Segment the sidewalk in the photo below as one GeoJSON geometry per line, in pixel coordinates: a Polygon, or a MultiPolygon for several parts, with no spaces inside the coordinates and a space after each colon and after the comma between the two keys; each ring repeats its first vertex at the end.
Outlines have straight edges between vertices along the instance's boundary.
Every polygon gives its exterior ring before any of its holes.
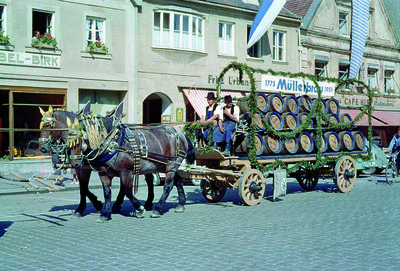
{"type": "MultiPolygon", "coordinates": [[[[71,190],[79,190],[79,184],[71,184],[73,178],[70,169],[60,175],[64,177],[62,182],[63,186],[55,185],[56,181],[51,179],[47,179],[48,176],[53,173],[53,167],[52,169],[51,159],[37,159],[33,160],[25,160],[3,161],[0,162],[0,196],[6,194],[34,193],[53,192],[71,190]],[[22,181],[11,173],[15,173],[31,181],[28,182],[22,181]],[[46,177],[37,181],[33,176],[39,176],[46,177]]],[[[93,172],[90,179],[89,186],[91,188],[102,188],[101,182],[97,173],[93,172]]]]}

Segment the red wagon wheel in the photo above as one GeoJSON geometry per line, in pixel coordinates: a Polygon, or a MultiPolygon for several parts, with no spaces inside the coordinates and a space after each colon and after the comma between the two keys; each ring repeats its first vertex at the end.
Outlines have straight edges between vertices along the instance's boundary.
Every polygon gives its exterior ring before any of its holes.
{"type": "Polygon", "coordinates": [[[244,204],[249,205],[255,205],[259,203],[264,195],[265,191],[265,183],[264,178],[262,174],[259,170],[253,169],[249,169],[244,172],[243,176],[239,179],[239,196],[244,204]]]}
{"type": "Polygon", "coordinates": [[[296,178],[301,187],[306,191],[313,191],[316,186],[318,182],[318,174],[317,174],[310,170],[298,170],[300,171],[296,174],[296,178]]]}
{"type": "Polygon", "coordinates": [[[200,185],[202,189],[202,194],[205,199],[211,202],[217,202],[221,200],[224,196],[226,192],[227,188],[226,184],[224,182],[220,181],[211,181],[206,179],[202,179],[200,185]]]}
{"type": "Polygon", "coordinates": [[[355,183],[357,175],[357,171],[355,162],[353,158],[349,156],[343,156],[337,161],[334,174],[335,174],[334,179],[335,184],[339,191],[345,193],[351,191],[355,183]]]}

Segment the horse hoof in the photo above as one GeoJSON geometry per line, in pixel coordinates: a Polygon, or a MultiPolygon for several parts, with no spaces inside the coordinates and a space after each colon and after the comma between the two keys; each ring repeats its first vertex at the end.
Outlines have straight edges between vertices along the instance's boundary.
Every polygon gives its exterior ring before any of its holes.
{"type": "Polygon", "coordinates": [[[143,218],[145,217],[145,213],[146,211],[144,207],[142,206],[140,206],[138,210],[135,211],[135,214],[137,218],[143,218]]]}
{"type": "Polygon", "coordinates": [[[182,205],[177,205],[177,207],[175,209],[175,213],[183,213],[185,209],[186,208],[182,205]]]}
{"type": "Polygon", "coordinates": [[[161,213],[159,211],[153,210],[152,214],[149,216],[152,218],[160,218],[161,217],[161,213]]]}
{"type": "Polygon", "coordinates": [[[96,212],[99,213],[100,213],[103,207],[103,204],[100,202],[99,204],[95,206],[96,212]]]}
{"type": "Polygon", "coordinates": [[[97,220],[96,222],[101,223],[107,222],[107,221],[111,220],[111,217],[104,216],[100,216],[97,220]]]}
{"type": "Polygon", "coordinates": [[[83,212],[79,211],[74,211],[72,215],[72,218],[82,218],[83,216],[83,212]]]}

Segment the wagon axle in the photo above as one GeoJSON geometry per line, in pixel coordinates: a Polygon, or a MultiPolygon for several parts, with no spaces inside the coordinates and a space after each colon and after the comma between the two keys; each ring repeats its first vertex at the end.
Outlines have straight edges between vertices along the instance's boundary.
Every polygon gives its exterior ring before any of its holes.
{"type": "Polygon", "coordinates": [[[263,189],[262,186],[261,186],[255,182],[253,181],[249,186],[249,192],[253,194],[262,190],[263,189]]]}
{"type": "Polygon", "coordinates": [[[348,180],[354,177],[356,175],[352,172],[351,172],[347,169],[346,168],[343,174],[344,178],[347,180],[348,180]]]}

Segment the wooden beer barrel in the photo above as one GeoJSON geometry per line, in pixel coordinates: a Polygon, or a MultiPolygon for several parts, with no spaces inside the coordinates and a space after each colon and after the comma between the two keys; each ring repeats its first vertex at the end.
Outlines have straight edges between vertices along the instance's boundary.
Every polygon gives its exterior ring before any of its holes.
{"type": "Polygon", "coordinates": [[[251,118],[251,114],[248,112],[241,115],[240,118],[242,120],[247,120],[245,121],[249,124],[254,123],[255,126],[258,131],[263,131],[267,128],[266,127],[265,123],[267,123],[265,116],[262,112],[258,111],[257,111],[254,116],[255,117],[251,118]]]}
{"type": "Polygon", "coordinates": [[[278,131],[282,130],[284,125],[283,122],[282,117],[276,112],[268,112],[265,116],[266,122],[270,125],[276,130],[278,131]]]}
{"type": "Polygon", "coordinates": [[[284,101],[281,95],[277,94],[269,94],[267,97],[267,98],[269,102],[269,112],[274,112],[283,113],[285,109],[285,106],[284,101]]]}
{"type": "Polygon", "coordinates": [[[340,120],[338,116],[339,115],[333,114],[328,114],[327,116],[329,123],[327,123],[323,120],[321,120],[321,125],[327,127],[330,125],[328,124],[340,124],[340,120]]]}
{"type": "MultiPolygon", "coordinates": [[[[308,113],[304,112],[302,112],[298,114],[297,113],[297,117],[299,121],[299,124],[302,125],[306,120],[308,116],[308,113]]],[[[308,129],[312,129],[314,127],[314,123],[312,119],[310,123],[306,128],[308,129]]]]}
{"type": "Polygon", "coordinates": [[[354,150],[360,150],[364,149],[366,144],[364,135],[359,131],[353,131],[351,132],[354,138],[355,145],[354,150]]]}
{"type": "Polygon", "coordinates": [[[257,107],[260,112],[264,113],[268,112],[270,107],[270,103],[266,95],[262,93],[257,93],[256,98],[257,107]]]}
{"type": "Polygon", "coordinates": [[[347,123],[348,123],[348,129],[352,130],[353,129],[353,125],[351,123],[352,119],[350,115],[346,113],[342,114],[339,114],[340,123],[344,124],[347,123]]]}
{"type": "Polygon", "coordinates": [[[333,131],[328,131],[330,132],[325,132],[324,134],[327,140],[327,151],[333,151],[335,152],[340,150],[340,139],[337,133],[333,131]]]}
{"type": "MultiPolygon", "coordinates": [[[[251,146],[250,134],[248,133],[244,134],[240,134],[237,138],[237,142],[240,142],[238,146],[235,148],[235,152],[239,152],[240,153],[244,152],[247,153],[249,149],[247,148],[250,146],[251,146]]],[[[254,142],[255,144],[254,145],[256,149],[256,155],[260,155],[263,154],[264,148],[264,142],[263,138],[260,134],[256,133],[255,134],[254,142]]]]}
{"type": "Polygon", "coordinates": [[[334,114],[338,115],[340,111],[340,108],[339,103],[336,99],[332,97],[333,98],[327,99],[325,101],[327,108],[327,114],[334,114]]]}
{"type": "Polygon", "coordinates": [[[293,95],[286,95],[288,96],[284,96],[283,99],[285,105],[285,109],[284,112],[290,112],[294,114],[298,114],[300,109],[300,105],[298,99],[293,95]]]}
{"type": "Polygon", "coordinates": [[[282,142],[280,138],[278,137],[273,136],[269,134],[268,134],[263,137],[264,141],[264,150],[263,154],[266,155],[276,155],[282,152],[282,142]]]}
{"type": "Polygon", "coordinates": [[[236,103],[236,104],[239,108],[240,112],[239,114],[241,115],[250,111],[250,109],[247,104],[248,100],[250,97],[251,96],[247,96],[242,99],[244,100],[238,100],[236,103]]]}
{"type": "Polygon", "coordinates": [[[311,110],[313,105],[312,102],[311,98],[307,95],[303,95],[303,96],[298,97],[298,99],[300,106],[300,111],[298,112],[305,112],[309,113],[311,110]]]}
{"type": "Polygon", "coordinates": [[[351,151],[353,150],[355,145],[355,141],[353,135],[348,131],[341,131],[339,134],[339,136],[341,144],[341,150],[346,151],[351,151]]]}
{"type": "Polygon", "coordinates": [[[296,137],[292,137],[294,138],[287,138],[282,140],[282,147],[283,145],[282,152],[284,154],[293,154],[297,153],[298,149],[298,141],[296,137]]]}
{"type": "Polygon", "coordinates": [[[281,117],[282,117],[284,126],[284,128],[288,129],[293,130],[299,127],[299,121],[297,117],[294,113],[290,112],[286,113],[283,113],[281,117]]]}
{"type": "MultiPolygon", "coordinates": [[[[327,139],[323,133],[321,135],[321,146],[320,148],[321,152],[326,152],[328,147],[328,144],[327,139]]],[[[314,145],[316,150],[317,150],[318,136],[318,135],[315,131],[313,134],[312,132],[312,137],[314,141],[314,145]]]]}
{"type": "Polygon", "coordinates": [[[311,136],[308,132],[302,132],[299,136],[298,140],[299,144],[299,152],[304,153],[310,153],[312,152],[314,148],[314,144],[313,140],[311,136]]]}
{"type": "MultiPolygon", "coordinates": [[[[326,115],[327,113],[327,107],[326,103],[323,99],[319,100],[321,101],[321,112],[326,115]]],[[[318,100],[317,98],[313,98],[312,100],[313,104],[313,106],[315,106],[318,100]]]]}

